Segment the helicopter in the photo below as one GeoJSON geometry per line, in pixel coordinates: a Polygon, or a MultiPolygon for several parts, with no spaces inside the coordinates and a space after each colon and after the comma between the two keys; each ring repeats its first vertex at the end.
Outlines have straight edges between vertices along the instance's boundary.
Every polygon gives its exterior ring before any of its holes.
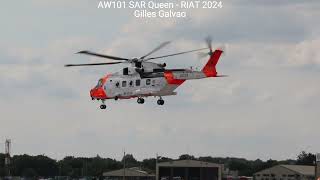
{"type": "Polygon", "coordinates": [[[213,77],[226,77],[223,75],[217,75],[216,66],[221,56],[224,51],[220,48],[212,50],[212,41],[210,37],[206,38],[207,47],[166,55],[154,57],[148,57],[152,54],[166,46],[171,42],[168,41],[164,42],[145,55],[139,58],[126,58],[101,54],[89,51],[81,51],[77,53],[109,59],[116,62],[91,63],[87,64],[66,64],[65,67],[84,66],[89,66],[112,65],[124,63],[130,64],[130,66],[126,67],[119,71],[114,73],[110,73],[105,75],[99,79],[97,85],[90,90],[90,96],[92,100],[101,101],[100,109],[106,109],[107,107],[104,101],[112,99],[115,100],[137,98],[137,104],[144,104],[145,98],[151,96],[158,97],[157,104],[160,105],[164,105],[163,97],[168,96],[177,95],[176,89],[187,80],[208,78],[213,77]],[[151,60],[160,59],[204,50],[209,50],[208,54],[203,52],[202,56],[209,56],[209,59],[201,71],[191,69],[166,69],[166,63],[159,63],[151,62],[151,60]]]}

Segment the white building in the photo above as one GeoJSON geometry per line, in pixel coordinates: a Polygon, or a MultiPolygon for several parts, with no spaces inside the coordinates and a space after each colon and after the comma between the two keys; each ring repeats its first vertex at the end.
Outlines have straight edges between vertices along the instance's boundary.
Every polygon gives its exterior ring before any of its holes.
{"type": "Polygon", "coordinates": [[[254,173],[254,180],[314,180],[315,174],[315,168],[314,166],[294,165],[279,165],[254,173]]]}

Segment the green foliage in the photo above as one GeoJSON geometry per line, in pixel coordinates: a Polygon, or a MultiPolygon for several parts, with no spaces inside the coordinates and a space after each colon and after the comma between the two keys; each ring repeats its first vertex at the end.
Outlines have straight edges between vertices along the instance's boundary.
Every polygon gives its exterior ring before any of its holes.
{"type": "Polygon", "coordinates": [[[163,162],[172,161],[173,159],[166,157],[159,156],[158,158],[158,162],[163,162]]]}
{"type": "Polygon", "coordinates": [[[77,158],[69,156],[58,162],[59,170],[59,175],[62,176],[70,176],[75,178],[85,176],[100,176],[103,172],[113,170],[119,169],[122,167],[122,163],[113,159],[107,158],[102,158],[99,156],[97,156],[93,158],[77,158]]]}
{"type": "Polygon", "coordinates": [[[145,169],[153,171],[155,171],[156,167],[156,160],[155,158],[151,158],[149,159],[145,159],[141,162],[141,166],[145,169]]]}
{"type": "Polygon", "coordinates": [[[13,174],[26,176],[27,177],[34,177],[38,176],[45,177],[50,177],[55,175],[58,171],[58,167],[56,161],[50,158],[43,155],[34,156],[24,155],[15,155],[17,156],[13,156],[12,161],[13,165],[13,174]]]}
{"type": "Polygon", "coordinates": [[[179,156],[179,160],[195,160],[196,158],[192,155],[186,154],[181,155],[179,156]]]}
{"type": "Polygon", "coordinates": [[[300,165],[314,165],[316,160],[316,158],[315,154],[309,153],[305,153],[307,152],[303,151],[298,155],[297,160],[297,164],[300,165]]]}
{"type": "Polygon", "coordinates": [[[123,158],[121,162],[123,163],[125,159],[126,167],[130,168],[131,167],[136,167],[138,166],[139,168],[140,164],[135,158],[134,158],[132,154],[126,154],[123,158]]]}

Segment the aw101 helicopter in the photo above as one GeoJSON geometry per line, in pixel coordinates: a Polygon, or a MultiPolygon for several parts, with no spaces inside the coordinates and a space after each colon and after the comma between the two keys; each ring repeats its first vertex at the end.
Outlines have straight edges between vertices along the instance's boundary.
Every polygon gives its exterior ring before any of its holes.
{"type": "Polygon", "coordinates": [[[222,49],[217,49],[212,52],[211,38],[207,38],[206,40],[208,47],[162,56],[147,58],[152,54],[170,43],[171,42],[164,42],[147,54],[139,58],[135,58],[131,59],[100,54],[88,51],[81,51],[77,53],[82,54],[89,55],[118,61],[116,62],[94,63],[88,64],[68,64],[64,67],[81,66],[86,66],[109,65],[124,63],[129,63],[132,67],[125,67],[120,72],[116,72],[111,74],[107,74],[103,77],[99,79],[97,84],[90,92],[91,99],[103,102],[100,106],[101,109],[106,109],[105,101],[109,99],[113,99],[115,100],[137,98],[137,103],[142,104],[145,102],[144,98],[150,96],[159,97],[156,104],[163,105],[164,103],[163,96],[168,96],[177,94],[174,90],[184,83],[186,80],[207,78],[212,77],[223,77],[216,72],[216,66],[223,51],[222,49]],[[209,53],[204,53],[210,57],[208,61],[201,71],[196,71],[192,69],[166,69],[166,63],[161,64],[152,62],[149,61],[151,60],[163,58],[209,49],[209,53]]]}

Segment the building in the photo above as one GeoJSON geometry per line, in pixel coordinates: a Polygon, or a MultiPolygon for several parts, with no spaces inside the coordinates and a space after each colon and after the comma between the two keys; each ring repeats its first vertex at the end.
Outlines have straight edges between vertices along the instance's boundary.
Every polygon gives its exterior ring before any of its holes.
{"type": "Polygon", "coordinates": [[[112,171],[107,172],[103,173],[104,178],[108,180],[123,180],[124,175],[125,176],[125,180],[155,180],[155,175],[142,170],[139,168],[135,167],[133,168],[129,168],[112,171]]]}
{"type": "Polygon", "coordinates": [[[236,170],[231,170],[228,168],[224,168],[223,172],[222,175],[223,173],[222,179],[225,180],[232,180],[237,179],[239,172],[236,170]]]}
{"type": "Polygon", "coordinates": [[[315,174],[315,168],[314,166],[294,165],[279,165],[254,173],[254,180],[314,180],[315,174]]]}
{"type": "Polygon", "coordinates": [[[158,163],[156,167],[156,180],[220,180],[222,179],[222,175],[223,165],[219,164],[212,163],[193,160],[176,160],[178,161],[173,161],[158,163]]]}

